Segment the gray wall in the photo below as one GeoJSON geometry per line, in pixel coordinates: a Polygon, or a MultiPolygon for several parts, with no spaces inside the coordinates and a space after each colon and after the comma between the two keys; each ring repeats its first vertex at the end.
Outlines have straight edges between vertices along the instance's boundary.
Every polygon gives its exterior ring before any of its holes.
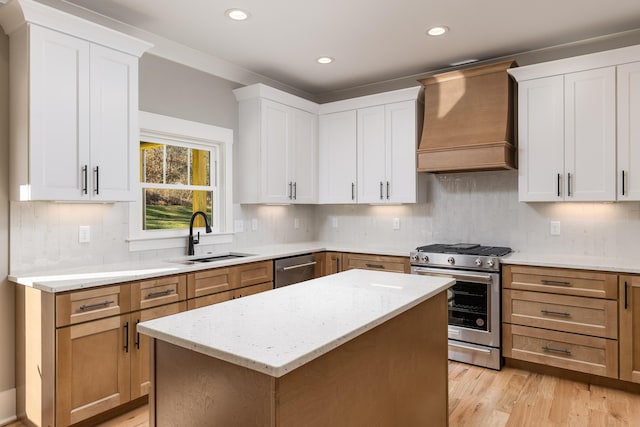
{"type": "Polygon", "coordinates": [[[14,285],[7,281],[9,261],[8,246],[9,214],[8,191],[8,128],[9,108],[8,103],[9,97],[8,92],[9,86],[8,79],[9,45],[7,36],[0,34],[0,362],[0,394],[15,387],[14,351],[15,347],[14,334],[14,285]]]}

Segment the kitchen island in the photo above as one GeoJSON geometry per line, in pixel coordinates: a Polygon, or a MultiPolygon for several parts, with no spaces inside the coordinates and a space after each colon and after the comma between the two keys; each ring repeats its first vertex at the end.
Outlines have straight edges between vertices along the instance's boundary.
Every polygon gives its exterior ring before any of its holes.
{"type": "Polygon", "coordinates": [[[345,426],[362,425],[447,426],[447,307],[446,290],[454,283],[453,279],[360,270],[351,270],[240,299],[141,323],[137,330],[153,338],[151,363],[152,379],[150,413],[151,425],[299,426],[345,426]]]}

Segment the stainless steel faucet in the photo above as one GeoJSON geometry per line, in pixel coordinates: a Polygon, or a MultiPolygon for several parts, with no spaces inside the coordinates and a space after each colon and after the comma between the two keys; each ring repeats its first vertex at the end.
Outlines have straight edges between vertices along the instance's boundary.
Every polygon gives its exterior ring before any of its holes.
{"type": "Polygon", "coordinates": [[[197,234],[197,238],[194,238],[193,233],[193,224],[196,217],[200,215],[204,218],[205,224],[205,230],[207,234],[212,232],[207,216],[204,212],[200,211],[193,212],[190,222],[189,232],[188,249],[188,255],[195,255],[194,245],[199,243],[200,235],[199,231],[197,234]]]}

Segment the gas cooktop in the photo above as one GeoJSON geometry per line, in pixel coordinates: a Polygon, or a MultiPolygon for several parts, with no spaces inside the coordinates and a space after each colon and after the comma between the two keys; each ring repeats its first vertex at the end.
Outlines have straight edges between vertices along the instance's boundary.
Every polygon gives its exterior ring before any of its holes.
{"type": "Polygon", "coordinates": [[[444,254],[456,254],[499,257],[506,255],[512,252],[511,248],[507,247],[483,246],[478,244],[460,243],[455,244],[434,244],[423,246],[416,248],[416,251],[421,252],[444,254]]]}
{"type": "Polygon", "coordinates": [[[443,267],[480,270],[485,271],[499,271],[500,267],[500,257],[504,256],[512,252],[511,248],[506,247],[484,246],[478,244],[462,243],[455,244],[435,244],[418,247],[410,253],[410,261],[412,266],[422,266],[443,267]]]}

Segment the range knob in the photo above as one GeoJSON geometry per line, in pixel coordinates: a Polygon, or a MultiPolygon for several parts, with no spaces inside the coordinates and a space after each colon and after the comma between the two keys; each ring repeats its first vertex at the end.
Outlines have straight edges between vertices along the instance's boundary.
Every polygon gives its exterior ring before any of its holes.
{"type": "Polygon", "coordinates": [[[448,260],[447,260],[450,265],[454,265],[455,263],[455,258],[453,257],[449,257],[448,260]]]}
{"type": "Polygon", "coordinates": [[[410,261],[413,262],[417,261],[418,257],[417,254],[411,254],[410,257],[410,261]]]}
{"type": "Polygon", "coordinates": [[[488,266],[490,267],[494,267],[495,263],[495,260],[493,259],[489,259],[487,262],[488,266]]]}
{"type": "Polygon", "coordinates": [[[425,264],[429,262],[429,257],[427,255],[421,254],[420,257],[420,261],[421,263],[425,263],[425,264]]]}
{"type": "Polygon", "coordinates": [[[481,265],[482,267],[482,260],[480,258],[476,258],[474,262],[476,266],[480,267],[481,265]]]}

